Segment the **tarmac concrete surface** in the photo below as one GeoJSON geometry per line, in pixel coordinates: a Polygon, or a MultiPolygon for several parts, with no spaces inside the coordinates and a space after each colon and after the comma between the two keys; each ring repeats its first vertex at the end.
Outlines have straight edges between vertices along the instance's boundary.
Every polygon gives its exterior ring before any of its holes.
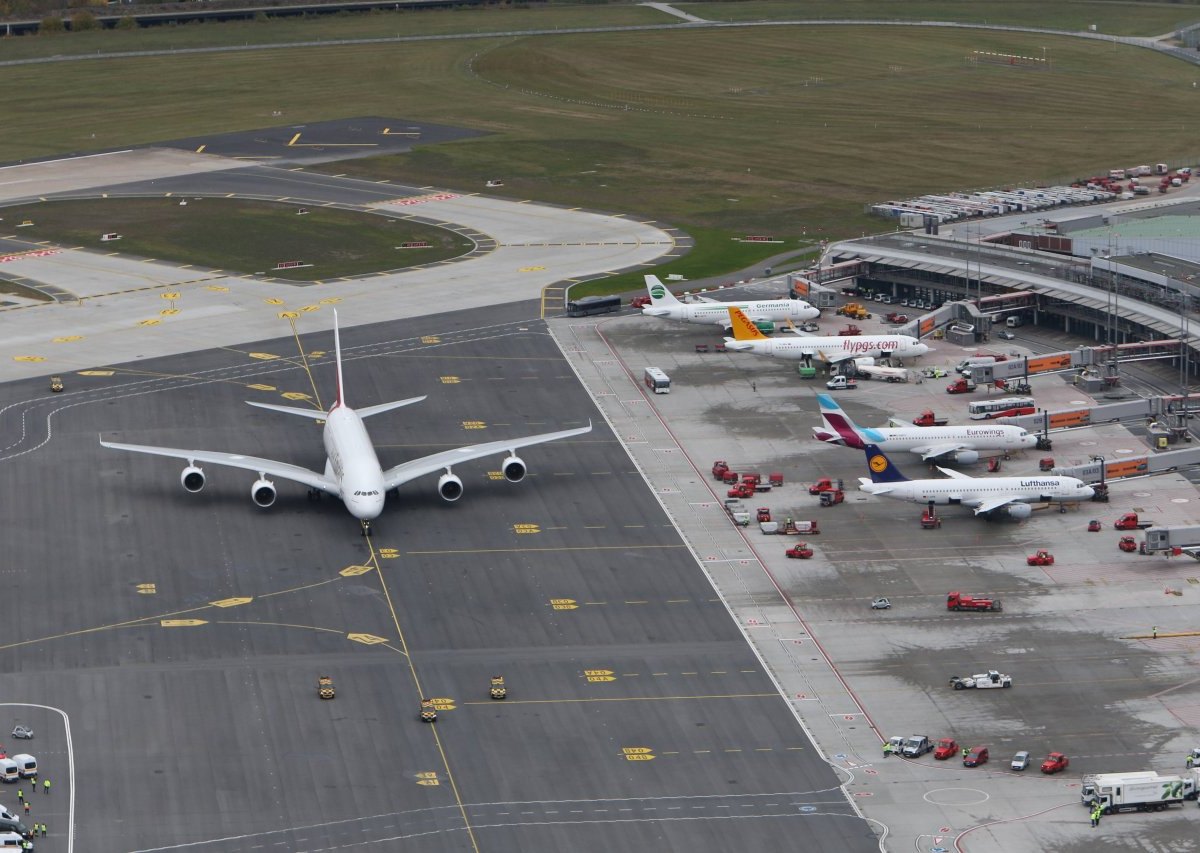
{"type": "MultiPolygon", "coordinates": [[[[1192,560],[1120,553],[1112,520],[1133,509],[1163,524],[1196,523],[1197,488],[1179,473],[1111,485],[1112,503],[1037,511],[1024,523],[988,523],[962,508],[941,508],[942,529],[919,530],[920,507],[858,493],[857,478],[867,473],[861,451],[815,443],[810,430],[820,422],[814,394],[824,383],[800,381],[793,363],[736,353],[696,354],[694,344],[720,342],[721,331],[635,316],[593,321],[556,320],[551,324],[559,338],[573,340],[579,371],[718,588],[825,757],[847,777],[847,791],[870,821],[886,828],[886,848],[982,851],[1115,849],[1174,850],[1195,819],[1194,805],[1160,814],[1111,816],[1092,830],[1078,799],[1080,774],[1151,769],[1178,774],[1191,747],[1200,695],[1191,668],[1200,639],[1191,635],[1200,569],[1192,560]],[[786,560],[787,539],[731,526],[719,508],[725,490],[707,472],[718,457],[738,470],[781,471],[789,485],[747,502],[769,507],[774,515],[819,521],[812,560],[786,560]],[[880,759],[883,738],[911,734],[956,738],[961,746],[990,746],[990,764],[964,769],[959,761],[880,759]],[[952,589],[1002,598],[1003,613],[948,613],[944,596],[952,589]],[[1014,676],[1011,690],[953,691],[947,679],[995,668],[1014,676]],[[802,486],[824,474],[846,480],[846,504],[822,509],[802,486]],[[649,395],[639,383],[646,365],[662,367],[673,379],[670,395],[649,395]],[[1065,751],[1072,761],[1067,773],[1043,777],[1037,767],[1051,750],[1065,751]],[[1030,749],[1037,763],[1023,774],[1007,769],[1013,752],[1030,749]],[[1043,546],[1057,557],[1052,567],[1029,567],[1024,557],[1043,546]],[[892,610],[871,611],[868,604],[877,594],[891,597],[892,610]],[[1102,519],[1102,532],[1086,532],[1089,518],[1102,519]],[[1152,628],[1184,636],[1153,639],[1152,628]]],[[[945,379],[906,384],[866,382],[837,398],[859,425],[881,426],[893,415],[907,420],[929,407],[962,423],[967,399],[945,395],[945,379]]],[[[1056,434],[1051,454],[1029,450],[1003,463],[1002,474],[1034,473],[1043,454],[1068,465],[1147,452],[1146,443],[1120,424],[1056,434]]],[[[1034,397],[1047,409],[1074,408],[1091,400],[1059,376],[1034,379],[1034,397]]],[[[1044,330],[1024,330],[1016,341],[996,342],[992,351],[1022,350],[1026,333],[1040,334],[1039,348],[1071,349],[1079,342],[1044,330]]],[[[965,355],[940,343],[937,353],[905,366],[951,365],[965,355]]],[[[912,477],[929,476],[915,457],[894,459],[912,477]]],[[[769,293],[771,284],[757,283],[740,292],[769,293]]],[[[987,477],[981,463],[967,472],[987,477]]]]}
{"type": "Polygon", "coordinates": [[[505,483],[488,459],[459,469],[467,492],[455,506],[437,498],[432,480],[405,485],[366,539],[338,501],[309,501],[303,488],[279,481],[276,506],[261,511],[248,499],[252,474],[209,465],[203,493],[185,493],[175,461],[100,448],[98,435],[130,442],[239,451],[319,468],[325,459],[313,424],[245,406],[244,400],[326,404],[333,385],[332,336],[323,332],[113,366],[111,375],[79,377],[55,395],[33,379],[6,382],[0,427],[10,439],[0,456],[9,608],[0,640],[0,663],[11,675],[10,699],[61,711],[71,724],[70,743],[54,711],[9,708],[12,719],[34,724],[38,757],[57,787],[34,817],[48,816],[48,847],[89,851],[312,851],[350,848],[448,850],[793,849],[798,836],[810,850],[878,850],[874,834],[856,813],[709,583],[657,499],[594,408],[555,342],[529,303],[343,330],[347,400],[357,406],[428,393],[425,403],[368,422],[383,465],[453,446],[595,422],[591,435],[524,451],[531,475],[520,485],[505,483]],[[417,720],[420,698],[433,697],[441,711],[434,725],[417,720]],[[510,694],[502,703],[488,698],[490,677],[504,675],[510,694]],[[336,682],[335,700],[318,699],[315,679],[327,673],[336,682]]]}

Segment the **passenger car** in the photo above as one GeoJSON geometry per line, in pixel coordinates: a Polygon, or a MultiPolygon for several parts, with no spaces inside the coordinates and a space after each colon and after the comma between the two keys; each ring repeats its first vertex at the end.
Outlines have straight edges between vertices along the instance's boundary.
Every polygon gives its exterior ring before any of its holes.
{"type": "Polygon", "coordinates": [[[1016,337],[1014,333],[1006,329],[1005,329],[998,332],[997,335],[1000,339],[1008,340],[1012,340],[1016,337]]]}
{"type": "Polygon", "coordinates": [[[989,752],[987,747],[976,747],[971,749],[963,760],[964,767],[975,767],[987,763],[989,756],[989,752]]]}
{"type": "Polygon", "coordinates": [[[1010,767],[1015,771],[1020,771],[1026,769],[1030,763],[1030,753],[1027,751],[1019,751],[1013,756],[1010,767]]]}
{"type": "Polygon", "coordinates": [[[960,753],[960,748],[956,741],[952,738],[943,738],[938,741],[937,746],[934,751],[934,758],[937,760],[945,760],[955,756],[960,753]]]}
{"type": "Polygon", "coordinates": [[[1060,752],[1051,752],[1041,764],[1041,771],[1046,774],[1053,774],[1066,769],[1069,765],[1069,760],[1067,756],[1060,752]]]}

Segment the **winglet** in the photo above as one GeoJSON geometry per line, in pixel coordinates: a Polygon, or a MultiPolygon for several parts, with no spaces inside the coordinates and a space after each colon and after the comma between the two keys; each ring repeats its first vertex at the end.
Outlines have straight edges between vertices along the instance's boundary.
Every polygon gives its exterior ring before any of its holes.
{"type": "Polygon", "coordinates": [[[339,407],[345,405],[342,364],[338,318],[336,309],[334,309],[334,330],[336,373],[337,391],[336,400],[330,411],[339,407]]]}
{"type": "Polygon", "coordinates": [[[732,306],[729,310],[731,323],[734,339],[738,341],[763,340],[769,340],[739,308],[732,306]]]}
{"type": "Polygon", "coordinates": [[[874,484],[904,482],[908,480],[893,464],[889,458],[875,444],[866,444],[864,448],[871,480],[874,484]]]}

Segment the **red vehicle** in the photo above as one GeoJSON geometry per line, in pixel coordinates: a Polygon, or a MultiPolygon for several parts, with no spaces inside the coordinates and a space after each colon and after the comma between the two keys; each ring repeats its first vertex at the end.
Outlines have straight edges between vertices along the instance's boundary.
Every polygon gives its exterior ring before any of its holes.
{"type": "Polygon", "coordinates": [[[945,387],[948,394],[952,394],[973,393],[977,385],[972,380],[965,378],[960,378],[945,387]]]}
{"type": "Polygon", "coordinates": [[[885,315],[885,322],[899,324],[907,323],[909,319],[907,314],[896,312],[891,312],[885,315]]]}
{"type": "Polygon", "coordinates": [[[1102,529],[1102,524],[1098,519],[1094,519],[1089,522],[1087,528],[1088,532],[1100,532],[1102,529]]]}
{"type": "Polygon", "coordinates": [[[960,753],[960,747],[954,739],[950,738],[942,738],[938,742],[933,754],[935,760],[946,760],[956,756],[960,753]]]}
{"type": "Polygon", "coordinates": [[[1034,554],[1027,556],[1027,565],[1034,566],[1045,566],[1054,564],[1054,557],[1047,549],[1040,549],[1034,554]]]}
{"type": "Polygon", "coordinates": [[[757,510],[757,522],[768,522],[772,520],[770,510],[768,507],[759,507],[757,510]]]}
{"type": "Polygon", "coordinates": [[[802,559],[809,559],[814,555],[814,551],[804,542],[800,542],[785,551],[785,555],[789,558],[802,559]]]}
{"type": "Polygon", "coordinates": [[[820,533],[818,522],[815,520],[810,520],[796,521],[789,518],[779,528],[777,533],[781,535],[816,535],[820,533]]]}
{"type": "Polygon", "coordinates": [[[1037,410],[1035,406],[1023,406],[1002,411],[985,413],[984,417],[979,419],[988,419],[1009,418],[1032,414],[1036,413],[1037,410]]]}
{"type": "Polygon", "coordinates": [[[1127,512],[1114,522],[1114,529],[1121,530],[1132,530],[1145,529],[1153,526],[1154,521],[1141,521],[1136,512],[1127,512]]]}
{"type": "Polygon", "coordinates": [[[755,493],[754,484],[743,482],[733,486],[727,493],[727,498],[747,498],[752,497],[755,493]]]}
{"type": "Polygon", "coordinates": [[[725,460],[719,460],[713,463],[711,471],[715,479],[722,480],[727,472],[730,470],[729,466],[725,460]]]}
{"type": "Polygon", "coordinates": [[[1055,461],[1053,457],[1044,457],[1039,460],[1039,470],[1044,472],[1053,470],[1055,466],[1055,461]]]}
{"type": "Polygon", "coordinates": [[[938,515],[928,508],[923,510],[920,523],[922,529],[936,529],[941,527],[942,521],[938,515]]]}
{"type": "Polygon", "coordinates": [[[809,487],[808,490],[810,495],[819,495],[821,492],[830,490],[834,488],[832,478],[828,477],[821,477],[818,481],[809,487]]]}
{"type": "Polygon", "coordinates": [[[651,298],[647,295],[634,296],[630,301],[630,307],[632,308],[639,309],[651,304],[651,298]]]}
{"type": "Polygon", "coordinates": [[[726,485],[735,485],[738,481],[740,477],[738,473],[727,468],[721,478],[726,485]]]}
{"type": "Polygon", "coordinates": [[[784,475],[780,472],[772,472],[769,475],[768,483],[773,487],[782,487],[784,484],[784,475]]]}
{"type": "Polygon", "coordinates": [[[1060,752],[1051,752],[1041,764],[1041,771],[1045,774],[1053,774],[1066,769],[1069,765],[1069,760],[1067,756],[1060,752]]]}
{"type": "Polygon", "coordinates": [[[1126,536],[1122,536],[1118,543],[1119,549],[1123,552],[1131,553],[1139,548],[1134,536],[1127,535],[1126,536]]]}
{"type": "Polygon", "coordinates": [[[862,334],[862,329],[855,324],[851,323],[846,326],[845,328],[838,331],[838,336],[858,336],[862,334]]]}
{"type": "Polygon", "coordinates": [[[820,507],[830,507],[844,502],[844,493],[842,489],[835,489],[820,492],[820,507]]]}
{"type": "Polygon", "coordinates": [[[932,409],[926,409],[917,417],[912,420],[913,425],[924,427],[929,426],[943,426],[948,424],[948,418],[943,417],[939,418],[935,414],[932,409]]]}
{"type": "Polygon", "coordinates": [[[1002,605],[999,599],[976,597],[955,591],[951,591],[947,597],[947,610],[958,611],[987,611],[998,612],[1002,611],[1002,605]]]}
{"type": "Polygon", "coordinates": [[[989,758],[989,752],[987,747],[976,747],[971,749],[963,760],[964,767],[976,767],[988,762],[989,758]]]}

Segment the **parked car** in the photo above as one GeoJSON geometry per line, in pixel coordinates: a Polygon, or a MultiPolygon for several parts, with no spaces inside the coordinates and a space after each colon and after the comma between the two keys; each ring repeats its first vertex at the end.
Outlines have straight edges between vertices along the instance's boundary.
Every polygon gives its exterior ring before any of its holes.
{"type": "Polygon", "coordinates": [[[1016,337],[1014,333],[1006,329],[998,332],[997,334],[998,338],[1005,340],[1012,340],[1016,337]]]}
{"type": "Polygon", "coordinates": [[[975,767],[987,763],[989,756],[989,752],[987,747],[976,747],[971,749],[963,760],[964,767],[975,767]]]}
{"type": "Polygon", "coordinates": [[[874,609],[890,609],[892,605],[890,601],[887,597],[877,597],[872,601],[871,608],[874,609]]]}
{"type": "Polygon", "coordinates": [[[934,751],[934,758],[937,760],[944,760],[952,758],[959,754],[960,748],[957,743],[953,738],[943,738],[938,741],[937,746],[934,751]]]}
{"type": "Polygon", "coordinates": [[[1069,760],[1066,755],[1060,752],[1051,752],[1043,762],[1041,766],[1041,771],[1045,774],[1053,774],[1066,769],[1069,765],[1069,760]]]}
{"type": "Polygon", "coordinates": [[[1021,771],[1028,768],[1031,759],[1030,752],[1026,751],[1018,751],[1013,757],[1010,765],[1012,770],[1017,771],[1021,771]]]}

